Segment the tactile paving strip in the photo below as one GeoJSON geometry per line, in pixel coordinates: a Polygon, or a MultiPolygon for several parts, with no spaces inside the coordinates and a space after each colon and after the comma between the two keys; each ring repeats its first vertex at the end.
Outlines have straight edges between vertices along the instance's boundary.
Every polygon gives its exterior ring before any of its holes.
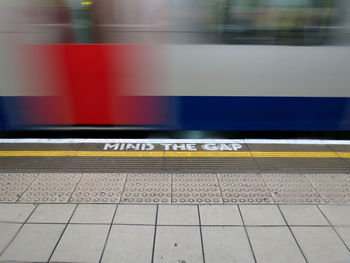
{"type": "Polygon", "coordinates": [[[121,200],[121,203],[171,203],[171,176],[167,174],[128,174],[121,200]]]}
{"type": "Polygon", "coordinates": [[[319,193],[316,192],[312,186],[304,176],[299,174],[261,174],[275,202],[284,204],[285,203],[312,204],[311,203],[317,204],[320,203],[324,203],[319,193]]]}
{"type": "Polygon", "coordinates": [[[308,179],[318,192],[323,198],[326,203],[341,203],[350,204],[350,175],[344,174],[306,174],[307,179],[308,179]]]}
{"type": "Polygon", "coordinates": [[[218,181],[216,175],[200,174],[172,174],[172,203],[194,204],[202,204],[200,203],[209,204],[222,204],[223,202],[222,196],[220,190],[218,181]]]}
{"type": "Polygon", "coordinates": [[[57,173],[44,173],[39,175],[33,183],[20,199],[19,202],[26,202],[33,203],[31,202],[40,203],[51,202],[53,203],[58,202],[62,203],[67,202],[75,188],[78,182],[81,177],[81,174],[57,173]]]}
{"type": "Polygon", "coordinates": [[[70,199],[69,202],[74,203],[118,203],[120,200],[126,178],[126,174],[109,173],[103,174],[99,173],[97,174],[83,174],[82,178],[77,186],[70,199]]]}
{"type": "Polygon", "coordinates": [[[38,175],[39,174],[35,174],[13,173],[9,173],[7,174],[1,174],[0,177],[0,202],[16,202],[20,197],[28,188],[38,175]]]}
{"type": "Polygon", "coordinates": [[[250,174],[217,174],[223,198],[224,203],[232,204],[239,203],[272,203],[274,202],[261,176],[257,174],[254,173],[250,174]]]}

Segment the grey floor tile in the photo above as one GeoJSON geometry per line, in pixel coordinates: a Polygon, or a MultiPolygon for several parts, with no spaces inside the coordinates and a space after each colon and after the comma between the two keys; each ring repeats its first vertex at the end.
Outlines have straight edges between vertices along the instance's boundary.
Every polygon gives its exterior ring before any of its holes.
{"type": "Polygon", "coordinates": [[[154,225],[155,223],[156,211],[156,205],[125,205],[119,204],[117,210],[116,215],[114,219],[114,224],[150,224],[154,225]]]}
{"type": "Polygon", "coordinates": [[[160,262],[203,262],[201,243],[199,226],[158,226],[156,236],[154,261],[155,263],[160,262]]]}
{"type": "Polygon", "coordinates": [[[8,245],[11,240],[15,235],[22,224],[12,223],[1,223],[0,221],[0,252],[8,245]]]}
{"type": "Polygon", "coordinates": [[[73,223],[91,223],[110,224],[112,221],[113,215],[115,211],[116,207],[116,205],[94,204],[80,204],[75,211],[73,216],[70,222],[73,223]]]}
{"type": "Polygon", "coordinates": [[[158,225],[199,225],[198,210],[196,205],[160,205],[158,209],[158,225]]]}
{"type": "Polygon", "coordinates": [[[329,205],[328,205],[319,205],[320,208],[332,225],[346,225],[350,226],[350,206],[329,205]]]}
{"type": "Polygon", "coordinates": [[[240,214],[237,205],[199,205],[201,220],[201,225],[242,225],[242,222],[240,214]]]}
{"type": "Polygon", "coordinates": [[[109,228],[109,225],[68,225],[51,259],[51,262],[84,262],[82,263],[98,262],[100,258],[105,242],[109,228]]]}
{"type": "Polygon", "coordinates": [[[289,227],[247,227],[248,234],[258,263],[272,263],[291,262],[296,263],[301,262],[305,262],[305,260],[288,228],[289,227]]]}
{"type": "Polygon", "coordinates": [[[294,234],[298,243],[303,251],[309,263],[343,263],[350,262],[350,253],[340,239],[334,230],[330,227],[291,227],[294,234]]]}
{"type": "Polygon", "coordinates": [[[15,261],[38,262],[44,262],[48,260],[65,226],[62,224],[25,224],[19,233],[9,247],[5,251],[0,260],[5,261],[15,261]]]}
{"type": "Polygon", "coordinates": [[[284,225],[286,224],[277,206],[278,205],[240,205],[240,207],[242,214],[243,219],[246,225],[284,225]]]}
{"type": "Polygon", "coordinates": [[[280,205],[281,210],[289,225],[329,225],[329,224],[325,218],[319,210],[316,205],[280,205]]]}
{"type": "Polygon", "coordinates": [[[350,247],[350,227],[336,227],[336,229],[339,234],[348,247],[349,249],[350,247]]]}
{"type": "Polygon", "coordinates": [[[111,230],[106,247],[102,260],[103,263],[116,262],[121,262],[125,263],[128,262],[132,263],[137,262],[151,262],[152,258],[152,253],[154,234],[154,226],[136,226],[114,225],[111,230]]]}
{"type": "Polygon", "coordinates": [[[34,204],[0,204],[0,221],[20,222],[24,222],[28,217],[33,210],[34,210],[35,206],[34,204]]]}
{"type": "Polygon", "coordinates": [[[43,223],[67,223],[73,212],[75,207],[75,205],[71,204],[40,204],[33,213],[28,220],[28,222],[43,223]]]}
{"type": "Polygon", "coordinates": [[[214,263],[218,262],[223,263],[228,262],[232,263],[233,262],[241,263],[250,262],[254,262],[253,254],[252,254],[246,234],[243,227],[202,227],[203,243],[204,248],[205,260],[208,263],[214,263]]]}

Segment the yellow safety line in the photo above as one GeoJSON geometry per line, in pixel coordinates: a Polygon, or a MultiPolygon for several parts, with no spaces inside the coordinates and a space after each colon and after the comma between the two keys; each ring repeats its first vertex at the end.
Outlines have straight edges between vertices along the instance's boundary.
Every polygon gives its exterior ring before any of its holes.
{"type": "Polygon", "coordinates": [[[340,158],[338,157],[340,156],[333,152],[251,152],[253,157],[262,158],[273,158],[271,157],[280,158],[289,158],[287,157],[294,158],[340,158]]]}
{"type": "Polygon", "coordinates": [[[245,157],[268,158],[340,158],[338,157],[346,158],[350,158],[350,152],[274,152],[260,152],[254,151],[252,152],[244,151],[172,151],[0,151],[0,157],[9,157],[14,156],[18,157],[22,156],[33,157],[37,156],[60,157],[68,156],[97,157],[245,157]]]}

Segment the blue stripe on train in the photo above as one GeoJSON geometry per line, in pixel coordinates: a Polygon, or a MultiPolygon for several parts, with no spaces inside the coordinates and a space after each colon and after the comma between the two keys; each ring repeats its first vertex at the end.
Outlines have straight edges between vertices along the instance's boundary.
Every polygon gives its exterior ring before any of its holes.
{"type": "Polygon", "coordinates": [[[178,112],[178,129],[191,130],[350,130],[350,98],[320,98],[298,97],[213,97],[187,96],[177,98],[178,112]]]}
{"type": "MultiPolygon", "coordinates": [[[[162,97],[164,104],[168,105],[168,109],[164,109],[164,118],[168,121],[161,127],[156,128],[184,130],[305,130],[318,130],[322,131],[339,130],[350,130],[350,98],[317,98],[295,97],[221,97],[183,96],[178,97],[162,97]]],[[[6,130],[25,129],[27,126],[24,113],[29,110],[25,106],[27,101],[26,97],[0,97],[0,130],[6,130]]],[[[149,98],[154,101],[154,97],[147,97],[149,98]]]]}

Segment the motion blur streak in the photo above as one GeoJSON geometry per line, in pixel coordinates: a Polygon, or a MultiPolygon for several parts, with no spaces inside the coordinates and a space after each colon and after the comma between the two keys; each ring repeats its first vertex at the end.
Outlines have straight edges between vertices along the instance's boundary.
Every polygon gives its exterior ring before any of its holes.
{"type": "Polygon", "coordinates": [[[0,0],[0,129],[21,129],[46,126],[57,127],[80,125],[96,126],[109,125],[125,127],[130,126],[161,129],[234,130],[350,130],[350,48],[350,1],[345,0],[95,0],[0,0]]]}

